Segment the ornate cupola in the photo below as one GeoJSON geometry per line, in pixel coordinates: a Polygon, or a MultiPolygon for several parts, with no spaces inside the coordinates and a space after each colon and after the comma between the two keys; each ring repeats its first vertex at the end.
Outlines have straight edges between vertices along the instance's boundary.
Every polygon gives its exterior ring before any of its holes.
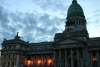
{"type": "Polygon", "coordinates": [[[70,36],[70,32],[75,33],[81,32],[84,33],[84,31],[87,35],[86,22],[86,21],[82,7],[77,3],[77,0],[73,0],[71,5],[70,5],[68,9],[67,16],[66,21],[67,19],[66,24],[66,26],[64,32],[65,34],[67,32],[68,34],[68,31],[70,36]]]}
{"type": "Polygon", "coordinates": [[[84,14],[84,12],[82,8],[77,2],[77,0],[73,0],[71,5],[69,7],[67,13],[66,21],[65,24],[66,22],[65,29],[63,32],[64,33],[57,33],[54,38],[56,40],[63,39],[61,38],[73,37],[82,39],[84,36],[84,38],[88,38],[88,32],[86,26],[86,20],[84,14]]]}
{"type": "Polygon", "coordinates": [[[69,6],[67,14],[67,17],[70,17],[72,15],[80,15],[84,16],[84,13],[82,7],[78,4],[76,0],[73,0],[71,5],[69,6]]]}

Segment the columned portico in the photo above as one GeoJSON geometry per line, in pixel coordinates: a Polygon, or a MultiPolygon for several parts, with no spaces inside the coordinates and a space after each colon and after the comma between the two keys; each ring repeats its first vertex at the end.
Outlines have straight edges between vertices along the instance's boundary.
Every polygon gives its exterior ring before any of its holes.
{"type": "Polygon", "coordinates": [[[54,53],[53,57],[54,56],[53,60],[54,58],[54,67],[69,67],[70,64],[70,67],[73,67],[79,66],[79,52],[78,48],[66,48],[64,49],[58,49],[54,50],[53,55],[54,53]],[[70,51],[69,53],[67,52],[70,51]],[[68,59],[69,59],[69,60],[68,61],[68,59]],[[70,61],[70,62],[69,63],[69,61],[70,61]],[[75,66],[75,65],[76,65],[77,66],[75,66]]]}

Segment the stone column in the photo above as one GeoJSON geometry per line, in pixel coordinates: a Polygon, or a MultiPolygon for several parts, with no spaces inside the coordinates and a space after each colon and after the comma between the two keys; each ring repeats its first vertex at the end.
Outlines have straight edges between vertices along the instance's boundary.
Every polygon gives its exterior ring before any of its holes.
{"type": "Polygon", "coordinates": [[[100,66],[100,54],[98,50],[98,66],[100,66]]]}
{"type": "Polygon", "coordinates": [[[48,64],[48,56],[46,54],[46,67],[48,64]]]}
{"type": "Polygon", "coordinates": [[[67,66],[67,52],[65,48],[65,67],[67,66]]]}
{"type": "MultiPolygon", "coordinates": [[[[86,59],[85,59],[85,51],[83,47],[83,67],[85,66],[86,59]]],[[[87,54],[86,54],[87,55],[87,54]]],[[[87,56],[88,57],[88,56],[87,56]]],[[[88,58],[87,58],[88,59],[88,58]]],[[[88,62],[87,63],[88,63],[88,62]]]]}
{"type": "Polygon", "coordinates": [[[71,67],[73,67],[73,56],[72,47],[71,50],[71,67]]]}
{"type": "Polygon", "coordinates": [[[90,62],[92,66],[92,52],[90,50],[90,62]]]}
{"type": "Polygon", "coordinates": [[[54,49],[53,54],[53,60],[54,62],[53,61],[54,67],[56,67],[56,51],[54,49]]]}
{"type": "Polygon", "coordinates": [[[34,65],[34,55],[32,55],[32,62],[34,65]]]}
{"type": "Polygon", "coordinates": [[[17,53],[16,58],[16,66],[19,66],[19,55],[17,53]]]}
{"type": "Polygon", "coordinates": [[[60,67],[61,67],[61,49],[59,49],[59,61],[60,67]]]}
{"type": "Polygon", "coordinates": [[[88,61],[90,66],[91,62],[90,51],[88,53],[88,58],[89,60],[88,61]]]}
{"type": "Polygon", "coordinates": [[[79,56],[78,47],[77,50],[77,64],[79,67],[79,56]]]}
{"type": "Polygon", "coordinates": [[[31,60],[30,58],[31,62],[31,67],[33,63],[32,54],[31,56],[31,60]]]}
{"type": "Polygon", "coordinates": [[[97,53],[97,66],[99,66],[99,59],[98,50],[97,53]]]}
{"type": "Polygon", "coordinates": [[[36,65],[38,65],[38,61],[37,63],[38,59],[38,55],[36,55],[36,65]]]}
{"type": "Polygon", "coordinates": [[[43,65],[42,54],[41,55],[41,65],[43,65]]]}
{"type": "Polygon", "coordinates": [[[88,52],[87,46],[85,46],[83,47],[84,51],[84,58],[85,62],[84,60],[85,64],[85,67],[88,67],[89,66],[88,62],[89,64],[89,57],[90,59],[88,52]]]}

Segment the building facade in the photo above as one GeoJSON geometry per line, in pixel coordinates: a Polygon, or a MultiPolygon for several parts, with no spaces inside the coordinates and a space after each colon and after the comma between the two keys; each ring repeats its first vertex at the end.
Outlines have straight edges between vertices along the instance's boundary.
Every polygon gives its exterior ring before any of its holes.
{"type": "Polygon", "coordinates": [[[61,33],[56,33],[54,37],[54,41],[50,42],[32,43],[26,42],[20,39],[19,35],[18,37],[18,32],[14,39],[6,40],[5,38],[3,42],[1,45],[2,45],[1,54],[1,67],[100,67],[100,37],[89,38],[89,35],[86,26],[86,21],[82,7],[78,4],[76,0],[73,0],[71,5],[69,6],[67,14],[66,21],[65,30],[61,33]]]}

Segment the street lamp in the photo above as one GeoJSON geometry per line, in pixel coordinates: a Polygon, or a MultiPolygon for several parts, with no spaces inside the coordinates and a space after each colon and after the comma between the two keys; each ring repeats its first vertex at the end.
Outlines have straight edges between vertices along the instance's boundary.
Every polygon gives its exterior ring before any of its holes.
{"type": "Polygon", "coordinates": [[[97,65],[97,57],[93,57],[92,59],[93,63],[93,67],[96,67],[97,65]]]}

